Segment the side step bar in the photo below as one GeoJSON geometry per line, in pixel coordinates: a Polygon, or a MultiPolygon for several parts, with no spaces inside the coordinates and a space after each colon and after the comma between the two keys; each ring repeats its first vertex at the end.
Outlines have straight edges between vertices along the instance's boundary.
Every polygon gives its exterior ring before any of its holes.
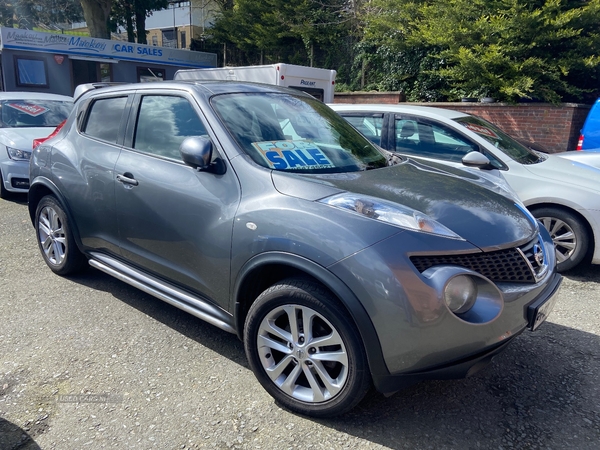
{"type": "Polygon", "coordinates": [[[233,325],[233,317],[223,310],[208,302],[203,300],[173,286],[168,285],[156,278],[136,270],[131,267],[103,254],[91,253],[90,265],[114,277],[172,305],[225,331],[235,334],[237,333],[233,325]]]}

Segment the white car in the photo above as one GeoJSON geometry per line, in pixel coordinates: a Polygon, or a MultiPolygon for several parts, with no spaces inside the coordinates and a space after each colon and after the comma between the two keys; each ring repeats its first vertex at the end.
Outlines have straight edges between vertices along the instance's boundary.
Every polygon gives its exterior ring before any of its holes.
{"type": "Polygon", "coordinates": [[[52,94],[29,92],[0,92],[0,197],[6,198],[10,192],[25,193],[29,190],[29,160],[31,155],[34,139],[46,137],[53,132],[58,125],[66,119],[72,108],[73,102],[72,97],[52,94]]]}
{"type": "Polygon", "coordinates": [[[575,162],[593,166],[600,169],[600,152],[590,151],[568,151],[566,152],[555,153],[554,155],[559,156],[563,158],[569,159],[575,162]]]}
{"type": "Polygon", "coordinates": [[[446,162],[460,166],[467,154],[472,153],[467,160],[474,161],[479,159],[480,170],[499,171],[532,213],[549,230],[555,245],[559,271],[569,270],[591,256],[591,263],[600,264],[600,166],[584,156],[560,157],[530,150],[490,123],[478,117],[455,111],[439,108],[403,105],[373,104],[369,105],[333,104],[329,105],[345,118],[368,138],[385,149],[413,157],[446,162]],[[489,160],[489,164],[481,163],[481,154],[489,160]]]}

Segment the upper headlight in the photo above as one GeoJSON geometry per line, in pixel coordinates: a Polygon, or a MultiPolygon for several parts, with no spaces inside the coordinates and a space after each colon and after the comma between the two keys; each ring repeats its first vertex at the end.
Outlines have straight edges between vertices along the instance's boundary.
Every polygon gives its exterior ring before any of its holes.
{"type": "Polygon", "coordinates": [[[6,147],[7,149],[8,155],[10,159],[17,160],[29,161],[31,157],[31,153],[32,152],[23,150],[11,148],[12,147],[6,147]]]}
{"type": "Polygon", "coordinates": [[[442,236],[454,239],[465,240],[443,225],[424,214],[415,210],[398,204],[373,197],[363,195],[347,193],[342,193],[325,198],[320,200],[322,203],[358,214],[376,220],[382,221],[398,227],[442,236]]]}

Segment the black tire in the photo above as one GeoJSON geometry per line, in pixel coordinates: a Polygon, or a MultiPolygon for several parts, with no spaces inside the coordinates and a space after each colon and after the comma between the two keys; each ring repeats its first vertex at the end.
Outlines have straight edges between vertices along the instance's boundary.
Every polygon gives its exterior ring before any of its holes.
{"type": "Polygon", "coordinates": [[[586,256],[591,241],[587,227],[578,217],[567,211],[558,208],[546,207],[533,210],[532,213],[546,228],[549,232],[553,240],[556,251],[557,263],[557,272],[563,272],[569,270],[581,263],[586,256]]]}
{"type": "Polygon", "coordinates": [[[80,252],[75,242],[71,228],[64,210],[55,197],[49,195],[42,198],[37,207],[35,219],[35,226],[37,242],[45,262],[54,273],[61,275],[68,275],[76,273],[87,267],[87,260],[84,255],[80,252]]]}
{"type": "Polygon", "coordinates": [[[332,417],[348,411],[360,402],[371,386],[371,379],[366,356],[358,331],[352,320],[341,305],[320,284],[304,279],[288,279],[274,285],[262,293],[250,308],[244,327],[244,345],[250,366],[259,382],[278,403],[292,411],[312,417],[332,417]],[[295,319],[294,332],[288,313],[295,319]],[[267,374],[274,368],[273,375],[267,374]],[[314,345],[318,342],[328,345],[314,345]]]}

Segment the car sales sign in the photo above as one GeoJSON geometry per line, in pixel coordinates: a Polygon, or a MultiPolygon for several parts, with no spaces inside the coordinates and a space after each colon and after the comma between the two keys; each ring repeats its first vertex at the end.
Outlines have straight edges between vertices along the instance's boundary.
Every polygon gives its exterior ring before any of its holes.
{"type": "Polygon", "coordinates": [[[295,170],[318,169],[326,169],[335,167],[329,159],[315,144],[304,141],[298,141],[287,140],[283,141],[266,141],[253,143],[253,145],[270,167],[279,170],[295,170]]]}

